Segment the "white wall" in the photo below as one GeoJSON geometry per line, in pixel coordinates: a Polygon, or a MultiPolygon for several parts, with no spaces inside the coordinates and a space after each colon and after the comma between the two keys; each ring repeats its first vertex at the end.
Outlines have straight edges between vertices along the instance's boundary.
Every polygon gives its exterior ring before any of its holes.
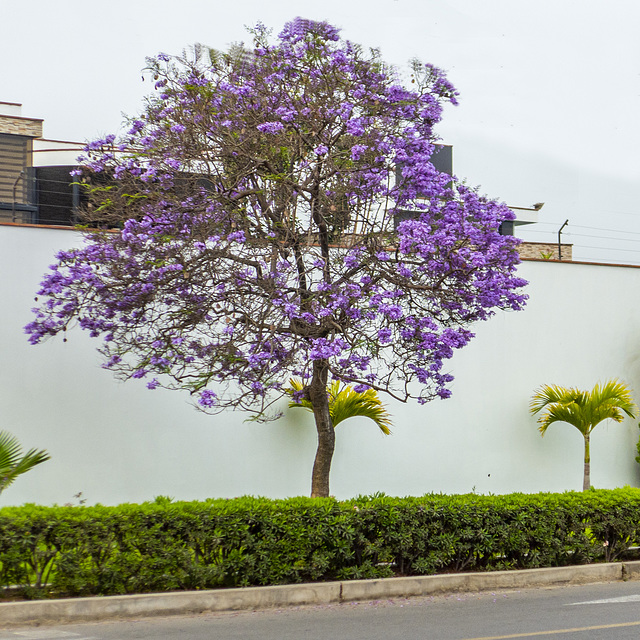
{"type": "Polygon", "coordinates": [[[83,151],[85,146],[83,143],[67,141],[53,140],[41,138],[37,138],[33,140],[33,167],[64,165],[73,166],[77,164],[77,158],[83,151]]]}
{"type": "MultiPolygon", "coordinates": [[[[160,494],[186,500],[249,494],[276,497],[308,494],[315,447],[315,434],[311,417],[301,410],[290,411],[281,421],[264,425],[244,422],[240,412],[208,417],[194,409],[179,392],[148,391],[139,380],[120,384],[101,368],[95,341],[79,330],[35,347],[28,344],[22,328],[31,318],[30,310],[39,282],[56,251],[80,241],[72,231],[0,226],[0,426],[17,436],[25,448],[46,448],[53,458],[22,477],[0,496],[0,504],[76,502],[72,496],[81,491],[89,504],[148,500],[160,494]]],[[[454,377],[453,398],[424,405],[389,403],[395,424],[392,437],[385,437],[368,421],[356,418],[337,427],[337,448],[332,469],[332,491],[338,498],[381,491],[393,495],[418,495],[428,492],[522,492],[580,490],[582,481],[582,437],[572,426],[555,424],[542,439],[527,404],[534,389],[544,383],[591,388],[597,381],[618,376],[640,393],[640,268],[527,261],[520,266],[520,274],[530,281],[528,306],[524,312],[502,314],[476,327],[477,338],[449,362],[454,377]]],[[[634,460],[639,432],[636,421],[628,419],[622,424],[600,424],[592,438],[592,484],[600,489],[639,483],[640,469],[634,460]]]]}

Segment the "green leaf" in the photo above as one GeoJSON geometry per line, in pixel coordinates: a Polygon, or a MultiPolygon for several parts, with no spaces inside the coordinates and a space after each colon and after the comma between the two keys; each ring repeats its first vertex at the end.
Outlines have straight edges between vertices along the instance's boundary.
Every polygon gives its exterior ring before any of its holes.
{"type": "Polygon", "coordinates": [[[6,431],[0,431],[0,493],[16,480],[17,477],[50,458],[49,454],[43,450],[31,449],[23,456],[21,446],[16,438],[6,431]]]}
{"type": "Polygon", "coordinates": [[[638,408],[633,401],[629,389],[623,384],[616,380],[611,380],[602,385],[597,384],[592,391],[584,391],[573,388],[566,388],[556,385],[544,385],[536,391],[530,403],[530,413],[535,414],[545,411],[538,420],[540,432],[544,435],[548,427],[555,422],[566,422],[577,428],[583,435],[589,435],[595,426],[606,419],[611,419],[617,422],[622,422],[625,415],[634,418],[638,412],[638,408]]]}
{"type": "MultiPolygon", "coordinates": [[[[342,422],[350,418],[360,416],[372,420],[385,435],[390,435],[392,423],[390,415],[375,390],[369,389],[363,392],[357,392],[348,385],[343,385],[338,381],[334,381],[327,390],[329,402],[329,410],[334,428],[342,422]]],[[[303,408],[312,412],[313,408],[311,401],[303,397],[299,403],[293,400],[289,402],[289,408],[303,408]]],[[[290,396],[303,391],[304,385],[302,381],[297,379],[291,379],[288,392],[290,396]]]]}

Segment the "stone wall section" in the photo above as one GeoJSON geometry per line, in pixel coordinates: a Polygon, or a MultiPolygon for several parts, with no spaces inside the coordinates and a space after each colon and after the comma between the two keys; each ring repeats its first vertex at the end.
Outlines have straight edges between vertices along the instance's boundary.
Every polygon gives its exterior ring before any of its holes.
{"type": "MultiPolygon", "coordinates": [[[[559,261],[558,248],[558,243],[523,242],[518,247],[519,254],[522,259],[537,259],[555,261],[559,261]]],[[[562,261],[572,261],[572,244],[562,244],[561,249],[562,261]]]]}
{"type": "Polygon", "coordinates": [[[0,115],[0,133],[23,136],[34,138],[42,137],[43,131],[43,119],[26,118],[17,116],[0,115]]]}

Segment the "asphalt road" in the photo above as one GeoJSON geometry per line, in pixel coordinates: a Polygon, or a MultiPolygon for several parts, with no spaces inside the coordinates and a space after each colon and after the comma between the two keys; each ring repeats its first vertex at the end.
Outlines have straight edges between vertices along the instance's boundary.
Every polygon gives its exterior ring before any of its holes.
{"type": "Polygon", "coordinates": [[[629,581],[605,584],[493,592],[293,608],[254,612],[211,614],[75,625],[0,630],[0,640],[176,640],[400,640],[504,640],[514,638],[548,640],[627,640],[640,638],[640,582],[629,581]]]}

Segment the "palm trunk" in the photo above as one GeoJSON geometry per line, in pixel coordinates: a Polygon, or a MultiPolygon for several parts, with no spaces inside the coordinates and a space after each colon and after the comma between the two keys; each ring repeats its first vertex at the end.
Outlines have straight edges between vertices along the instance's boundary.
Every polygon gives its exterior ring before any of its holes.
{"type": "Polygon", "coordinates": [[[586,433],[584,436],[585,445],[584,464],[583,491],[586,491],[590,489],[590,441],[590,434],[586,433]]]}
{"type": "Polygon", "coordinates": [[[325,360],[314,361],[312,381],[308,388],[309,398],[312,404],[318,437],[318,446],[313,468],[311,497],[329,497],[329,480],[331,464],[335,446],[335,432],[330,415],[327,391],[328,364],[325,360]]]}

